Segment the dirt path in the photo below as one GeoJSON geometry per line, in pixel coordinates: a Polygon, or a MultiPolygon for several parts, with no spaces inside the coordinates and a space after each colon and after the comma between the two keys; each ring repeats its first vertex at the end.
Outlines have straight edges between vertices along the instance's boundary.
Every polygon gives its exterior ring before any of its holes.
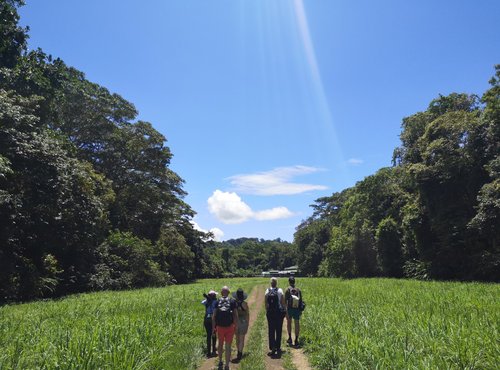
{"type": "MultiPolygon", "coordinates": [[[[265,290],[264,286],[258,285],[252,288],[252,290],[247,300],[249,307],[250,312],[249,319],[249,328],[246,336],[245,341],[248,341],[249,335],[260,311],[263,307],[262,303],[264,300],[264,296],[265,290]]],[[[209,370],[216,369],[218,362],[218,357],[214,358],[210,358],[205,360],[197,370],[209,370]]],[[[235,358],[237,353],[236,345],[236,341],[234,339],[232,347],[232,354],[231,359],[235,358]]],[[[231,369],[239,369],[239,364],[230,364],[231,369]]]]}
{"type": "MultiPolygon", "coordinates": [[[[285,356],[288,352],[291,355],[293,364],[297,370],[312,370],[311,366],[302,348],[289,347],[286,345],[286,341],[288,338],[288,333],[286,327],[286,317],[283,321],[283,329],[281,337],[283,343],[281,347],[285,356]]],[[[283,359],[273,359],[266,355],[266,370],[284,370],[283,359]]],[[[293,328],[293,322],[292,325],[293,328]]]]}
{"type": "MultiPolygon", "coordinates": [[[[288,337],[287,328],[287,321],[285,317],[283,324],[282,339],[283,345],[282,343],[283,354],[290,353],[293,365],[295,366],[297,370],[312,370],[308,360],[302,348],[289,347],[285,344],[288,337]]],[[[273,359],[267,356],[266,357],[265,365],[267,370],[283,370],[284,368],[283,359],[273,359]]]]}
{"type": "Polygon", "coordinates": [[[298,370],[312,370],[312,369],[306,356],[302,348],[294,349],[294,347],[291,351],[292,357],[292,361],[295,366],[298,370]]]}

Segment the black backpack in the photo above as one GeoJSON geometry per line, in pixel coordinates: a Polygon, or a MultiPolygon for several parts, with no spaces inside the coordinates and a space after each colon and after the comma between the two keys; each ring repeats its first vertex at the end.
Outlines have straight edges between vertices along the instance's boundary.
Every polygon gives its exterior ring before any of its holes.
{"type": "Polygon", "coordinates": [[[234,305],[231,300],[231,299],[227,297],[223,297],[218,300],[217,306],[216,321],[216,325],[222,327],[230,327],[233,322],[233,309],[234,305]]]}
{"type": "Polygon", "coordinates": [[[267,297],[268,310],[274,312],[280,311],[279,310],[279,297],[277,288],[270,288],[268,292],[267,297]]]}
{"type": "Polygon", "coordinates": [[[246,311],[243,306],[242,303],[243,305],[243,301],[236,301],[238,311],[239,310],[241,309],[241,311],[246,311]]]}

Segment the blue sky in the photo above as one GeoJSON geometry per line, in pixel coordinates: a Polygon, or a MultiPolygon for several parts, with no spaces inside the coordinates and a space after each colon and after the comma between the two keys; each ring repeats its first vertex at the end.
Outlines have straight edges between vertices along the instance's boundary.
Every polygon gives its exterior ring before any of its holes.
{"type": "Polygon", "coordinates": [[[174,155],[171,166],[185,181],[186,201],[198,213],[194,220],[202,230],[213,230],[220,240],[241,237],[292,240],[295,227],[311,214],[310,204],[316,199],[351,186],[380,168],[391,164],[392,151],[399,143],[401,118],[425,109],[434,97],[452,92],[483,93],[500,59],[500,2],[496,0],[343,1],[311,0],[234,0],[219,1],[163,0],[134,1],[130,0],[42,1],[29,0],[21,10],[21,23],[30,26],[30,48],[38,47],[86,73],[87,78],[104,86],[134,103],[140,113],[139,119],[149,121],[165,136],[174,155]]]}

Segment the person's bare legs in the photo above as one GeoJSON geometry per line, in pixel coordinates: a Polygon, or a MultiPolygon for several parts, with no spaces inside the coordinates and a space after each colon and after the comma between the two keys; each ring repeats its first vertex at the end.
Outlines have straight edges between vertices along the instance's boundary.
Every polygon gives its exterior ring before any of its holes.
{"type": "Polygon", "coordinates": [[[229,342],[230,343],[226,343],[225,350],[226,351],[225,354],[226,366],[230,366],[229,365],[231,358],[231,343],[229,342]]]}
{"type": "MultiPolygon", "coordinates": [[[[293,318],[289,315],[287,313],[286,317],[287,321],[287,328],[288,336],[287,343],[288,345],[292,345],[293,344],[292,335],[292,322],[293,318]]],[[[294,320],[295,322],[297,321],[295,320],[294,320]]]]}
{"type": "Polygon", "coordinates": [[[222,362],[222,358],[223,350],[224,340],[223,336],[219,336],[218,341],[218,352],[219,362],[222,362]]]}
{"type": "Polygon", "coordinates": [[[237,348],[238,352],[242,352],[243,350],[245,339],[245,334],[242,334],[237,336],[237,348]]]}
{"type": "MultiPolygon", "coordinates": [[[[294,320],[295,328],[295,336],[296,340],[298,339],[300,330],[300,321],[298,320],[294,320]]],[[[291,327],[291,322],[290,325],[291,327]]]]}

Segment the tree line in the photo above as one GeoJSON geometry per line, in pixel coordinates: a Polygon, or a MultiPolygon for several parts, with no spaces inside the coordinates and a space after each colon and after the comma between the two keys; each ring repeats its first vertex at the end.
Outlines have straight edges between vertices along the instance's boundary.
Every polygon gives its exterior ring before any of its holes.
{"type": "Polygon", "coordinates": [[[214,277],[251,276],[260,274],[264,271],[275,270],[282,270],[286,267],[297,265],[298,255],[298,250],[294,244],[284,241],[279,238],[272,240],[267,240],[256,238],[239,238],[237,239],[232,239],[222,242],[210,242],[206,250],[206,253],[211,261],[210,270],[210,275],[214,277]]]}
{"type": "Polygon", "coordinates": [[[206,235],[195,230],[190,222],[195,212],[182,200],[185,195],[182,178],[169,168],[172,155],[165,138],[148,122],[137,120],[138,113],[133,104],[102,86],[87,80],[82,72],[65,64],[62,59],[54,59],[41,50],[27,51],[28,29],[19,26],[18,7],[24,4],[22,0],[0,0],[0,302],[46,297],[97,289],[120,289],[182,282],[205,275],[210,262],[204,251],[206,235]]]}
{"type": "Polygon", "coordinates": [[[352,277],[368,277],[375,276],[443,279],[500,281],[500,65],[497,65],[488,90],[481,96],[455,93],[432,100],[427,109],[402,119],[401,145],[394,150],[392,167],[383,168],[350,188],[316,200],[312,206],[313,214],[299,225],[293,238],[301,257],[299,265],[303,273],[310,275],[352,277]]]}

